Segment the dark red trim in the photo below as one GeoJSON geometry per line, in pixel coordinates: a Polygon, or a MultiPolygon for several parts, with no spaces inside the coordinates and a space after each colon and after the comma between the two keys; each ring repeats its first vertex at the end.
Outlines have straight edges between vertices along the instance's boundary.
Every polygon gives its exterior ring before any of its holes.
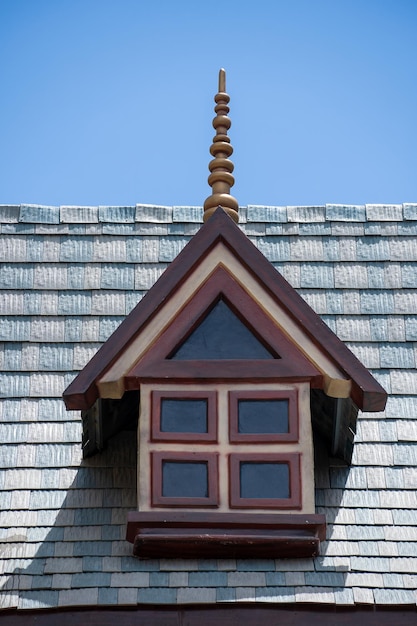
{"type": "Polygon", "coordinates": [[[151,441],[187,443],[217,443],[217,392],[213,390],[204,391],[176,390],[165,390],[151,391],[151,441]],[[207,400],[207,433],[202,433],[168,432],[160,430],[161,402],[164,399],[203,399],[207,400]]]}
{"type": "Polygon", "coordinates": [[[298,418],[298,394],[296,390],[277,391],[257,389],[251,390],[239,390],[229,391],[229,413],[230,417],[229,426],[229,439],[231,443],[240,443],[297,442],[299,437],[298,418]],[[254,434],[240,433],[238,429],[238,411],[239,401],[244,399],[253,400],[260,400],[264,399],[275,400],[288,400],[288,433],[258,433],[254,434]]]}
{"type": "Polygon", "coordinates": [[[229,482],[230,508],[261,509],[273,509],[278,510],[293,509],[297,509],[301,508],[301,487],[300,464],[300,453],[242,453],[229,454],[229,482]],[[289,469],[290,498],[243,498],[240,494],[240,463],[249,461],[256,462],[266,462],[270,463],[277,462],[287,464],[289,469]]]}
{"type": "Polygon", "coordinates": [[[151,452],[151,470],[152,474],[151,483],[152,487],[151,496],[152,505],[158,507],[186,507],[190,508],[203,507],[219,507],[219,501],[218,455],[216,452],[186,452],[180,450],[176,451],[157,451],[151,452]],[[195,462],[206,462],[208,475],[208,497],[167,497],[162,494],[162,465],[164,461],[195,462]]]}
{"type": "Polygon", "coordinates": [[[259,306],[225,269],[221,267],[214,271],[210,277],[196,292],[190,302],[186,304],[173,321],[149,350],[133,367],[124,378],[127,389],[138,389],[142,380],[184,379],[189,380],[206,379],[231,379],[238,380],[256,377],[259,379],[306,380],[314,379],[318,385],[323,379],[319,371],[284,334],[259,306]],[[223,294],[225,299],[235,312],[264,345],[277,354],[280,358],[260,360],[173,360],[167,358],[189,335],[198,325],[219,294],[223,294]]]}
{"type": "Polygon", "coordinates": [[[386,392],[354,355],[333,333],[272,265],[241,231],[222,209],[218,209],[214,214],[168,267],[157,282],[64,392],[64,400],[68,409],[88,409],[98,397],[97,382],[145,326],[149,318],[156,314],[182,282],[183,283],[198,264],[203,262],[209,251],[219,242],[223,242],[240,262],[308,335],[346,374],[353,382],[351,397],[359,408],[366,411],[380,411],[384,409],[387,397],[386,392]]]}
{"type": "Polygon", "coordinates": [[[246,603],[240,602],[227,604],[171,605],[164,606],[147,605],[94,608],[90,607],[75,607],[59,609],[24,610],[6,610],[0,612],[2,626],[57,626],[78,626],[82,625],[91,626],[176,626],[233,626],[252,626],[262,624],[270,626],[336,626],[356,626],[362,624],[369,626],[415,626],[417,619],[417,609],[415,605],[379,606],[352,606],[352,607],[318,604],[261,603],[246,603]]]}
{"type": "Polygon", "coordinates": [[[193,513],[185,512],[131,512],[128,517],[127,540],[134,544],[133,551],[134,556],[150,558],[167,557],[190,558],[302,558],[319,555],[320,542],[325,539],[325,519],[323,515],[238,513],[227,513],[215,512],[193,513]]]}

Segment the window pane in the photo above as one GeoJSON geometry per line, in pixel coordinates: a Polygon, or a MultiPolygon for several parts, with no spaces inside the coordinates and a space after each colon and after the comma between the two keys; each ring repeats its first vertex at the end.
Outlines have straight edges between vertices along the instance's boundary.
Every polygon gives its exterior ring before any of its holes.
{"type": "Polygon", "coordinates": [[[261,462],[240,462],[240,498],[290,498],[289,475],[289,467],[287,463],[261,462]]]}
{"type": "Polygon", "coordinates": [[[192,462],[170,461],[163,461],[162,466],[162,496],[167,497],[181,498],[190,497],[196,497],[200,498],[208,497],[208,469],[207,462],[192,462]]]}
{"type": "Polygon", "coordinates": [[[225,359],[272,359],[276,357],[266,348],[252,332],[237,316],[224,301],[220,300],[202,321],[200,324],[170,358],[180,360],[225,359]]]}
{"type": "Polygon", "coordinates": [[[161,421],[160,428],[161,432],[198,433],[208,433],[207,412],[207,400],[203,399],[162,399],[161,404],[161,421]]]}
{"type": "Polygon", "coordinates": [[[289,428],[288,409],[289,405],[287,399],[265,399],[263,400],[239,400],[238,405],[238,432],[244,434],[262,434],[269,433],[276,434],[289,433],[289,428]]]}

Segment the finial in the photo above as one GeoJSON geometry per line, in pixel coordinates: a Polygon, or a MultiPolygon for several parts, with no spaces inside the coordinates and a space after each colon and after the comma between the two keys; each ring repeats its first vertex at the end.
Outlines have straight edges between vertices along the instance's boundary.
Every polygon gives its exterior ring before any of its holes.
{"type": "Polygon", "coordinates": [[[233,163],[229,159],[233,151],[227,132],[231,125],[231,121],[227,115],[229,111],[228,103],[230,98],[226,91],[226,74],[224,69],[220,69],[219,74],[218,92],[214,99],[216,103],[215,110],[216,115],[212,123],[216,133],[210,149],[210,153],[214,158],[209,164],[210,174],[207,181],[212,188],[212,195],[207,198],[204,203],[204,212],[203,219],[205,223],[220,205],[236,223],[238,221],[238,202],[234,197],[230,195],[230,189],[234,184],[234,178],[232,174],[234,167],[233,163]]]}

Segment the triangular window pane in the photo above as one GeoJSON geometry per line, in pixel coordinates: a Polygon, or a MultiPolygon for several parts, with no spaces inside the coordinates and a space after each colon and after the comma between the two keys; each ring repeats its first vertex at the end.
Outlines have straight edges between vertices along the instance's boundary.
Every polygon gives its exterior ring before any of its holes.
{"type": "Polygon", "coordinates": [[[280,357],[266,347],[261,342],[237,316],[221,298],[198,326],[169,358],[176,360],[236,359],[272,359],[280,357]]]}

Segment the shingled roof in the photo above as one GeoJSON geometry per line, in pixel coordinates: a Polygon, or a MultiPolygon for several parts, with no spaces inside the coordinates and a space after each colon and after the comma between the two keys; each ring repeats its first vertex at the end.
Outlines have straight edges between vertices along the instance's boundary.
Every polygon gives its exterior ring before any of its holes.
{"type": "Polygon", "coordinates": [[[330,460],[317,440],[316,511],[327,515],[328,535],[318,559],[276,560],[138,560],[131,556],[131,546],[125,541],[126,513],[136,507],[136,442],[129,430],[119,433],[102,453],[84,461],[81,453],[82,423],[79,411],[65,411],[61,393],[167,267],[201,225],[201,207],[82,207],[0,206],[0,274],[0,317],[1,471],[0,479],[2,560],[1,607],[23,609],[71,606],[208,603],[245,601],[336,604],[415,605],[417,584],[417,373],[417,204],[394,205],[283,207],[248,206],[240,209],[240,228],[388,391],[389,399],[384,413],[360,413],[351,468],[330,460]]]}

